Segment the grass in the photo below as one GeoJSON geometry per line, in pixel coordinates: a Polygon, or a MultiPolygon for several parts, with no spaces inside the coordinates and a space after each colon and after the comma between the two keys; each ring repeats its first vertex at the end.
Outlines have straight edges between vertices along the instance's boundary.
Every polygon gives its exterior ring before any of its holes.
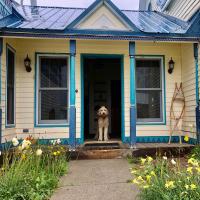
{"type": "Polygon", "coordinates": [[[44,200],[49,198],[58,184],[60,177],[66,173],[68,168],[66,156],[66,149],[56,143],[53,145],[43,147],[45,146],[32,145],[32,141],[28,140],[24,140],[19,146],[17,138],[15,138],[13,143],[15,147],[16,146],[12,152],[6,150],[3,154],[3,164],[0,170],[0,199],[9,200],[44,200]]]}

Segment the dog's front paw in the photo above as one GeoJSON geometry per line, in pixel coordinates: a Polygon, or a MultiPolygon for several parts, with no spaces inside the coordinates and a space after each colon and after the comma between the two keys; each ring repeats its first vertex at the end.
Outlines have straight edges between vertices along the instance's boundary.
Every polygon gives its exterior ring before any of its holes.
{"type": "Polygon", "coordinates": [[[102,141],[102,139],[98,139],[98,141],[102,141]]]}

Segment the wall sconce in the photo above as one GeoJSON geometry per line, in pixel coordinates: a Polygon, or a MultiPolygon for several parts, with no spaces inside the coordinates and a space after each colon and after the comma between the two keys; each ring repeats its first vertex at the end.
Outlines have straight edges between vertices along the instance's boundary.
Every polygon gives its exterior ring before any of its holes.
{"type": "Polygon", "coordinates": [[[173,73],[175,63],[172,58],[171,59],[168,64],[169,64],[169,66],[168,73],[171,74],[172,74],[172,71],[173,73]]]}
{"type": "Polygon", "coordinates": [[[29,57],[28,58],[28,53],[27,56],[24,60],[24,65],[26,69],[27,72],[31,72],[32,68],[31,70],[31,61],[29,57]]]}

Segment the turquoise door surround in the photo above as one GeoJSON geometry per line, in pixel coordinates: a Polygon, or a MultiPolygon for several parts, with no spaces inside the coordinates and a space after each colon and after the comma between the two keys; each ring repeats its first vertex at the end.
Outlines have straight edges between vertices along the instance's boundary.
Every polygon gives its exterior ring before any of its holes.
{"type": "Polygon", "coordinates": [[[81,136],[80,141],[83,145],[84,141],[84,66],[84,59],[89,58],[103,58],[101,59],[109,58],[119,58],[121,63],[121,136],[122,142],[125,142],[125,135],[124,118],[124,55],[116,54],[81,54],[81,91],[81,136]]]}

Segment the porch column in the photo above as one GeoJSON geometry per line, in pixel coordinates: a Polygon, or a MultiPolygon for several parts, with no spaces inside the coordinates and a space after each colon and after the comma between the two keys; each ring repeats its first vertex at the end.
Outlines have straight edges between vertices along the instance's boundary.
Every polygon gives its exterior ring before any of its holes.
{"type": "Polygon", "coordinates": [[[199,57],[198,54],[198,50],[199,48],[198,43],[194,43],[194,53],[195,65],[195,69],[196,85],[196,122],[197,138],[197,142],[199,145],[200,141],[200,118],[199,103],[199,77],[198,62],[199,57]]]}
{"type": "Polygon", "coordinates": [[[76,41],[74,40],[70,40],[70,108],[69,112],[70,112],[69,118],[70,116],[69,137],[69,144],[71,149],[74,150],[76,146],[76,115],[75,98],[75,65],[76,47],[76,41]]]}
{"type": "Polygon", "coordinates": [[[2,149],[2,94],[1,90],[2,92],[1,88],[3,87],[1,87],[2,81],[2,59],[3,45],[3,38],[0,38],[0,149],[2,149]]]}
{"type": "Polygon", "coordinates": [[[135,79],[135,42],[129,42],[129,46],[130,64],[130,147],[133,148],[135,146],[136,142],[136,96],[135,79]]]}

